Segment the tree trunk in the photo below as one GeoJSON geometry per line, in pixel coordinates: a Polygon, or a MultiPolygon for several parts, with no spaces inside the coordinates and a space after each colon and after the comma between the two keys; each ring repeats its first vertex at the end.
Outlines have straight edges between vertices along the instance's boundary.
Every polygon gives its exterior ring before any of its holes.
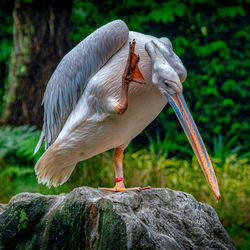
{"type": "Polygon", "coordinates": [[[63,1],[55,0],[38,0],[28,1],[16,0],[13,12],[14,25],[13,34],[14,44],[11,55],[9,68],[8,85],[5,92],[3,108],[1,118],[1,124],[17,125],[26,124],[41,126],[43,115],[43,109],[41,105],[43,94],[49,79],[55,68],[61,59],[68,50],[69,46],[68,40],[68,36],[70,21],[70,17],[72,9],[72,0],[63,1]]]}

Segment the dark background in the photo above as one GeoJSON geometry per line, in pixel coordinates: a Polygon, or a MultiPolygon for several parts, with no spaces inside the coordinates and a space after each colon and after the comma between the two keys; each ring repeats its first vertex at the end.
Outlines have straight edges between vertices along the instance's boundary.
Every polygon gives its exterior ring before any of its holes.
{"type": "Polygon", "coordinates": [[[148,185],[173,188],[193,194],[198,200],[209,203],[214,206],[225,226],[239,248],[247,249],[249,242],[248,230],[249,226],[249,184],[250,104],[249,79],[250,59],[250,19],[246,12],[250,7],[250,1],[225,1],[191,0],[155,1],[151,0],[139,1],[56,1],[18,0],[14,1],[0,0],[0,106],[1,116],[0,139],[0,202],[7,202],[12,195],[25,191],[48,193],[68,192],[77,186],[83,185],[98,186],[113,186],[112,152],[108,152],[80,164],[66,184],[56,189],[49,189],[37,184],[33,171],[33,166],[43,151],[42,149],[34,156],[33,151],[39,136],[43,113],[41,102],[48,79],[64,54],[97,28],[115,19],[121,19],[127,23],[129,29],[159,37],[167,37],[171,39],[175,52],[182,60],[189,73],[184,85],[184,95],[210,154],[218,179],[222,196],[221,202],[217,204],[201,171],[185,136],[172,110],[168,105],[153,123],[129,145],[125,158],[125,177],[129,186],[148,185]]]}

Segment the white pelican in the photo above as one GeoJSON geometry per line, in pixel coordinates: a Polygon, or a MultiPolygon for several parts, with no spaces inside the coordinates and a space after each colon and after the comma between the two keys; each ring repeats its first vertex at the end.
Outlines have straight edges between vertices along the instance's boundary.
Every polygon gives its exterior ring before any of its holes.
{"type": "MultiPolygon", "coordinates": [[[[173,51],[170,40],[166,38],[157,38],[128,30],[127,26],[122,20],[117,20],[103,26],[91,34],[68,53],[60,62],[49,81],[43,98],[44,112],[44,123],[40,138],[35,153],[39,149],[43,141],[45,141],[45,152],[34,167],[39,183],[56,186],[60,185],[67,181],[78,162],[114,148],[114,160],[115,180],[116,184],[114,188],[104,188],[105,190],[120,191],[126,190],[123,175],[123,152],[132,139],[136,136],[149,124],[154,120],[168,102],[174,110],[184,130],[195,153],[213,192],[218,200],[220,200],[219,188],[211,162],[201,137],[188,109],[182,93],[182,83],[186,77],[186,71],[181,61],[173,51]]],[[[129,189],[140,190],[139,187],[129,189]]]]}

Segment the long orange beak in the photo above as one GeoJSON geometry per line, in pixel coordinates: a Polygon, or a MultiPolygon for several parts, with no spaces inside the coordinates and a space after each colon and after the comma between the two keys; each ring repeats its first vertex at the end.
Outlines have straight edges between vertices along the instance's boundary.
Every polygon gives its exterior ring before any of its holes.
{"type": "Polygon", "coordinates": [[[186,104],[183,94],[177,94],[171,95],[164,91],[163,93],[174,110],[181,124],[197,158],[204,173],[208,182],[209,182],[211,188],[218,201],[220,200],[220,194],[218,185],[216,177],[211,161],[199,132],[186,104]]]}

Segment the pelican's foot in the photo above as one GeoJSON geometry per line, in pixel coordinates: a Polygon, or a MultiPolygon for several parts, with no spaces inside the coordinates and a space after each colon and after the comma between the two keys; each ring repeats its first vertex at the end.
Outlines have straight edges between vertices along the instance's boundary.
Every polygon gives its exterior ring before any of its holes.
{"type": "Polygon", "coordinates": [[[142,189],[141,187],[127,188],[121,188],[117,187],[111,188],[107,188],[99,187],[98,189],[104,190],[107,191],[120,192],[130,190],[141,191],[142,189]]]}
{"type": "Polygon", "coordinates": [[[99,187],[98,189],[104,190],[107,191],[119,192],[131,190],[139,191],[139,192],[143,190],[149,189],[153,188],[151,186],[143,187],[144,188],[138,187],[129,188],[121,187],[116,187],[116,186],[113,188],[107,188],[99,187]]]}
{"type": "Polygon", "coordinates": [[[138,64],[140,59],[139,55],[135,54],[135,45],[136,43],[134,39],[131,44],[131,41],[129,44],[129,55],[127,60],[127,64],[125,70],[123,74],[122,81],[123,84],[128,84],[133,81],[134,82],[141,84],[145,84],[146,83],[142,74],[139,69],[138,64]]]}
{"type": "Polygon", "coordinates": [[[122,114],[127,110],[128,106],[128,95],[129,85],[132,81],[133,82],[141,84],[145,84],[146,83],[142,74],[139,69],[138,64],[140,59],[139,55],[135,54],[135,44],[136,44],[135,40],[132,40],[134,41],[129,43],[129,52],[125,69],[123,73],[122,79],[121,92],[120,98],[117,105],[116,105],[114,109],[116,113],[121,115],[122,114]]]}

